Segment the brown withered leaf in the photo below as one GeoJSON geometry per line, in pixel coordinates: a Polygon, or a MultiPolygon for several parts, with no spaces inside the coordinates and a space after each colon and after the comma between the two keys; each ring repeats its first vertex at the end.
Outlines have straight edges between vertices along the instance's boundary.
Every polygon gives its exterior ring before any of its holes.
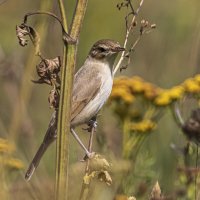
{"type": "Polygon", "coordinates": [[[42,78],[37,79],[39,80],[30,80],[34,83],[39,84],[44,84],[45,83],[49,85],[52,85],[51,81],[47,80],[49,79],[42,78]]]}
{"type": "Polygon", "coordinates": [[[25,46],[28,44],[28,40],[24,37],[30,34],[29,33],[26,26],[22,24],[20,26],[16,26],[16,34],[18,38],[19,42],[20,45],[24,47],[25,46]]]}
{"type": "Polygon", "coordinates": [[[26,46],[28,43],[28,39],[24,38],[27,36],[29,36],[35,47],[35,54],[38,55],[40,54],[40,39],[39,35],[36,31],[35,29],[30,26],[29,26],[24,23],[19,26],[16,26],[16,34],[19,40],[19,44],[22,46],[26,46]]]}
{"type": "Polygon", "coordinates": [[[43,59],[36,67],[37,73],[40,78],[39,80],[35,81],[32,82],[37,83],[46,83],[50,85],[51,85],[56,82],[59,84],[60,84],[60,80],[59,75],[58,75],[60,71],[61,65],[60,57],[59,56],[53,59],[43,59]]]}
{"type": "Polygon", "coordinates": [[[50,91],[48,99],[50,106],[50,108],[58,108],[59,102],[59,94],[57,90],[55,89],[57,88],[54,88],[50,91]]]}

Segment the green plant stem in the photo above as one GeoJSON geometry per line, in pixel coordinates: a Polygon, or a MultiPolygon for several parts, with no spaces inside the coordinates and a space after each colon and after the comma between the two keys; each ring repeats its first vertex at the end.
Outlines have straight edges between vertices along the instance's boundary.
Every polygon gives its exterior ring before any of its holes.
{"type": "MultiPolygon", "coordinates": [[[[56,174],[56,190],[55,192],[56,200],[64,200],[68,199],[68,180],[69,146],[70,124],[71,118],[70,114],[71,110],[71,97],[73,82],[74,72],[76,61],[77,44],[70,44],[64,43],[63,62],[63,66],[61,74],[61,87],[59,107],[58,115],[57,136],[57,151],[56,174]]],[[[77,41],[78,41],[80,31],[87,5],[87,0],[78,0],[77,3],[72,22],[70,32],[70,36],[77,41]]],[[[63,13],[64,9],[63,2],[60,0],[59,2],[61,14],[62,17],[66,18],[65,13],[63,13]]],[[[67,23],[63,21],[65,28],[67,28],[67,23]]]]}
{"type": "Polygon", "coordinates": [[[58,0],[59,7],[60,11],[61,17],[65,31],[68,31],[68,28],[67,19],[64,6],[63,1],[64,0],[58,0]]]}
{"type": "MultiPolygon", "coordinates": [[[[85,182],[83,179],[82,186],[80,196],[80,198],[78,199],[83,200],[87,200],[89,196],[88,195],[89,193],[90,183],[85,183],[85,182]]],[[[92,152],[92,147],[94,134],[95,128],[93,127],[90,133],[90,137],[88,147],[88,151],[91,152],[92,152]]],[[[87,162],[86,164],[85,171],[85,175],[83,176],[88,176],[90,170],[89,169],[89,165],[90,161],[89,159],[85,162],[87,162]]]]}

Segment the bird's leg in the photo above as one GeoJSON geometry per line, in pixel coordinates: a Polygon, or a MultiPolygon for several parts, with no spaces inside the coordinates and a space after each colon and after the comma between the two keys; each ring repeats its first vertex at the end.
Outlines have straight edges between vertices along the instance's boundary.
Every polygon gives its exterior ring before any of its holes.
{"type": "Polygon", "coordinates": [[[94,131],[96,131],[97,123],[97,119],[96,121],[97,116],[95,116],[93,117],[89,120],[87,124],[88,126],[88,128],[83,128],[83,130],[87,130],[90,134],[94,128],[94,131]]]}
{"type": "Polygon", "coordinates": [[[76,133],[72,127],[71,129],[70,129],[72,134],[81,147],[82,147],[86,154],[88,158],[91,158],[93,154],[90,152],[88,150],[82,142],[79,137],[76,133]]]}
{"type": "MultiPolygon", "coordinates": [[[[88,128],[87,128],[83,130],[87,130],[90,134],[88,147],[88,151],[93,155],[95,153],[92,153],[92,150],[93,140],[95,129],[96,131],[97,123],[96,118],[98,117],[94,116],[92,119],[91,117],[91,121],[90,119],[87,125],[88,125],[88,128]]],[[[86,154],[83,159],[83,160],[87,160],[88,158],[88,157],[86,154]]],[[[88,163],[86,166],[86,169],[88,169],[89,165],[88,163]]]]}
{"type": "Polygon", "coordinates": [[[91,130],[90,129],[90,133],[94,127],[94,131],[95,129],[96,131],[97,123],[96,117],[97,119],[96,115],[95,117],[91,118],[91,120],[89,120],[88,125],[89,126],[91,130]]]}

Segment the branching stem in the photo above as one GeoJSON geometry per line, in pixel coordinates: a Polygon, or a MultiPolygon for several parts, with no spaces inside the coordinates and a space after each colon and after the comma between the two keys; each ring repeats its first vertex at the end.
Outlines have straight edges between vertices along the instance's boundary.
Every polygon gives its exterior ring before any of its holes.
{"type": "MultiPolygon", "coordinates": [[[[87,200],[88,198],[90,183],[88,184],[85,183],[83,179],[82,187],[80,195],[80,200],[87,200]]],[[[95,126],[94,128],[93,126],[90,132],[90,135],[88,147],[88,151],[91,152],[92,152],[93,139],[95,130],[95,126]]],[[[88,158],[86,162],[85,172],[85,176],[87,176],[89,172],[89,167],[90,161],[88,158]]]]}
{"type": "MultiPolygon", "coordinates": [[[[128,29],[127,27],[126,34],[123,47],[126,49],[128,41],[129,36],[131,31],[133,27],[132,25],[133,25],[136,19],[136,17],[138,14],[144,2],[144,0],[141,0],[139,6],[135,12],[134,11],[133,16],[131,21],[131,25],[129,27],[128,29]]],[[[113,70],[113,74],[114,76],[116,72],[117,72],[121,65],[125,57],[125,51],[123,51],[120,58],[118,62],[113,70]]],[[[131,4],[130,4],[131,6],[133,5],[131,4]]]]}

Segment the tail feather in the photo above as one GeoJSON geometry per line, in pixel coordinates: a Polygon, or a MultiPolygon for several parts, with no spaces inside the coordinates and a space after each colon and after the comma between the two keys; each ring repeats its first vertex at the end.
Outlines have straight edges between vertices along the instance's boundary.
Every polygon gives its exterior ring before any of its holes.
{"type": "Polygon", "coordinates": [[[51,143],[42,143],[39,148],[32,161],[29,166],[25,175],[25,179],[28,181],[30,180],[35,170],[38,166],[42,157],[51,143]]]}
{"type": "Polygon", "coordinates": [[[28,168],[25,174],[25,180],[29,181],[31,178],[34,172],[38,166],[42,157],[46,151],[47,149],[54,140],[55,142],[55,140],[57,136],[56,130],[57,126],[57,116],[56,112],[54,112],[51,118],[51,120],[49,124],[49,126],[42,143],[39,148],[33,159],[28,168]]]}

